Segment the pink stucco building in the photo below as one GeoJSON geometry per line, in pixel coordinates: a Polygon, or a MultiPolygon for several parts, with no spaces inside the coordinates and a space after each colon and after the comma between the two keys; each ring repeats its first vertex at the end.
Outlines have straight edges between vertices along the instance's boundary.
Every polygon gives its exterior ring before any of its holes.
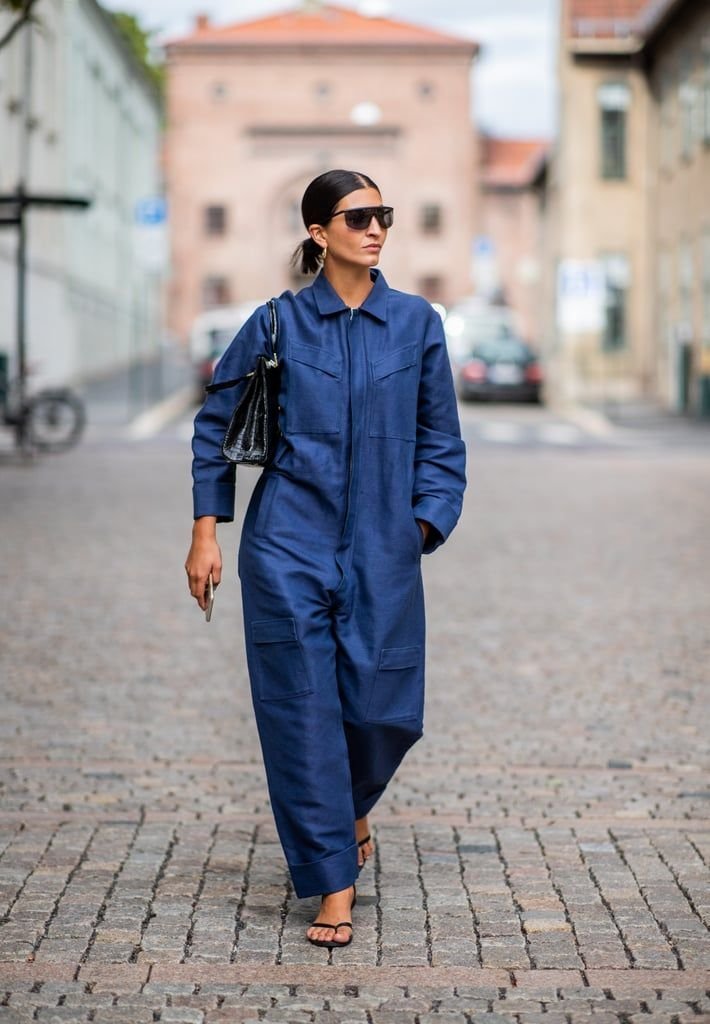
{"type": "Polygon", "coordinates": [[[448,302],[471,291],[471,248],[475,216],[476,134],[471,128],[470,68],[478,48],[474,42],[385,18],[368,16],[340,6],[309,2],[286,13],[217,28],[200,16],[192,33],[168,44],[166,167],[172,235],[172,280],[168,304],[170,327],[183,339],[195,315],[210,306],[260,299],[304,283],[289,265],[290,254],[306,233],[300,218],[300,199],[307,182],[327,168],[340,167],[364,171],[379,183],[385,202],[395,207],[395,222],[380,264],[391,286],[448,302]]]}

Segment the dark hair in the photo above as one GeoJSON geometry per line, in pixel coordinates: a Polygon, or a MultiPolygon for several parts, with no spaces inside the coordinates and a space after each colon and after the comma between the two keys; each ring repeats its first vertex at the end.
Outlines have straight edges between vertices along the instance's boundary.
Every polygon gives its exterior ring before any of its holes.
{"type": "MultiPolygon", "coordinates": [[[[331,219],[333,211],[341,199],[355,190],[363,188],[375,188],[379,193],[379,188],[373,180],[364,173],[338,169],[334,169],[326,172],[313,179],[307,187],[302,198],[301,209],[304,224],[307,228],[312,224],[325,224],[331,219]]],[[[291,262],[294,267],[300,265],[302,273],[316,273],[321,264],[322,247],[309,236],[294,251],[291,262]]]]}

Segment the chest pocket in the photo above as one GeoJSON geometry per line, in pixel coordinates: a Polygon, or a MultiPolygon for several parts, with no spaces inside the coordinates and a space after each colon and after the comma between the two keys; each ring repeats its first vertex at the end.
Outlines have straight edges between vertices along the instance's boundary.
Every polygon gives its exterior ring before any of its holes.
{"type": "Polygon", "coordinates": [[[418,345],[414,343],[395,350],[372,363],[373,390],[369,435],[376,437],[396,438],[412,441],[416,440],[416,427],[419,377],[418,362],[418,345]]]}
{"type": "Polygon", "coordinates": [[[289,344],[285,403],[286,429],[288,433],[339,433],[341,428],[342,409],[343,405],[341,397],[342,359],[338,354],[305,343],[293,341],[289,344]]]}

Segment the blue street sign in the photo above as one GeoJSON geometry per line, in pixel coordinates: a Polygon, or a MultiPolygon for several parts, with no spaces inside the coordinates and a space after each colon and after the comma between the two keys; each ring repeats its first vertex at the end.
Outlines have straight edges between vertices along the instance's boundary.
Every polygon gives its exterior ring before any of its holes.
{"type": "Polygon", "coordinates": [[[155,225],[162,224],[166,221],[167,215],[167,204],[164,197],[157,196],[143,199],[136,203],[134,211],[134,217],[137,224],[144,225],[155,225]]]}
{"type": "Polygon", "coordinates": [[[494,251],[494,243],[491,237],[483,235],[479,235],[474,238],[473,246],[474,254],[480,257],[484,256],[487,257],[492,255],[494,251]]]}

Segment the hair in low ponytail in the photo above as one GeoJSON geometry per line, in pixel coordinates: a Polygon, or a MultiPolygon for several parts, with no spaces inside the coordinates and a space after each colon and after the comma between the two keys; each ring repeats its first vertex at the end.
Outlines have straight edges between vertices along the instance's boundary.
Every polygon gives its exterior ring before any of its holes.
{"type": "MultiPolygon", "coordinates": [[[[336,169],[325,172],[314,179],[305,190],[301,205],[301,209],[304,225],[308,228],[314,224],[326,225],[331,219],[333,211],[340,200],[354,191],[365,188],[373,188],[379,192],[379,188],[370,177],[360,172],[336,169]]],[[[309,236],[296,248],[291,261],[293,266],[299,266],[303,274],[314,274],[322,267],[324,249],[309,236]]]]}
{"type": "Polygon", "coordinates": [[[292,266],[298,267],[303,274],[315,274],[322,265],[323,260],[324,250],[317,242],[309,236],[297,247],[293,254],[291,261],[292,266]]]}

